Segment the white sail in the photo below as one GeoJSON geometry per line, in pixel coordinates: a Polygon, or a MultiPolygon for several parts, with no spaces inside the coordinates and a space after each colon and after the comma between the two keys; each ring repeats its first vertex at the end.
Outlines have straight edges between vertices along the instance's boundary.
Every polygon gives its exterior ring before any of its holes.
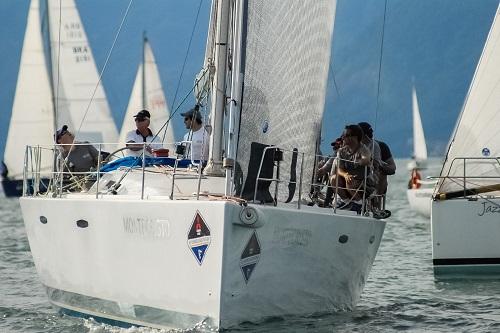
{"type": "MultiPolygon", "coordinates": [[[[54,113],[49,75],[44,56],[39,9],[39,0],[32,0],[30,5],[20,63],[19,71],[8,134],[5,148],[4,161],[8,168],[10,178],[21,179],[23,174],[24,154],[26,145],[34,145],[49,146],[53,143],[54,123],[54,113]]],[[[41,166],[42,170],[49,170],[51,166],[50,159],[47,154],[53,155],[50,151],[45,151],[42,157],[43,165],[41,166]]]]}
{"type": "MultiPolygon", "coordinates": [[[[456,158],[465,157],[469,158],[496,157],[500,156],[500,43],[499,45],[500,35],[499,7],[497,11],[482,54],[471,84],[467,97],[452,138],[446,160],[440,176],[463,177],[464,173],[464,161],[456,158]]],[[[481,176],[500,177],[500,169],[497,164],[489,163],[484,160],[467,160],[466,165],[466,176],[472,176],[477,177],[481,176]]],[[[463,189],[463,181],[444,179],[440,185],[440,192],[444,192],[463,189]]],[[[474,179],[475,186],[484,185],[484,181],[474,179]]]]}
{"type": "Polygon", "coordinates": [[[105,142],[109,143],[116,142],[118,136],[116,127],[111,114],[102,85],[99,81],[99,77],[90,47],[78,12],[74,0],[49,0],[48,4],[51,47],[54,93],[56,100],[57,126],[67,124],[76,135],[77,140],[86,140],[92,142],[105,142]]]}
{"type": "MultiPolygon", "coordinates": [[[[278,143],[289,151],[296,148],[300,152],[308,152],[315,151],[318,131],[322,121],[333,31],[336,6],[336,1],[268,1],[249,1],[245,22],[245,31],[243,71],[244,80],[243,85],[240,126],[238,136],[237,161],[240,165],[241,175],[237,172],[235,177],[243,179],[243,187],[237,187],[236,191],[252,197],[254,182],[251,177],[247,177],[255,167],[249,164],[253,143],[266,144],[278,143]],[[308,94],[302,92],[311,90],[315,93],[308,94]]],[[[304,179],[312,179],[315,159],[313,155],[304,157],[305,168],[304,179]]],[[[292,169],[292,153],[287,153],[281,163],[282,173],[292,169]]],[[[288,189],[282,188],[284,196],[289,196],[288,189]]]]}
{"type": "Polygon", "coordinates": [[[413,87],[412,94],[413,131],[413,157],[417,163],[420,162],[425,162],[427,159],[427,151],[425,138],[421,119],[416,91],[415,87],[413,87]]]}
{"type": "Polygon", "coordinates": [[[169,122],[165,137],[164,132],[165,127],[162,127],[170,117],[170,114],[164,93],[158,69],[152,49],[146,38],[144,44],[144,62],[139,65],[136,77],[127,109],[120,132],[119,143],[124,145],[127,132],[136,129],[133,116],[142,109],[147,109],[151,115],[151,122],[150,127],[154,135],[161,129],[163,130],[158,134],[164,143],[166,148],[172,149],[175,138],[172,122],[169,122]]]}

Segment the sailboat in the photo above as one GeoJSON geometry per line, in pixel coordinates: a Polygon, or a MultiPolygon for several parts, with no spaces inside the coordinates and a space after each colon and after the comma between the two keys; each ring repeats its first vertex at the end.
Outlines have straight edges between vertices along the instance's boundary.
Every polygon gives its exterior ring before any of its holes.
{"type": "Polygon", "coordinates": [[[442,278],[484,276],[498,276],[500,272],[500,244],[497,239],[500,234],[500,146],[499,134],[500,122],[500,49],[497,42],[500,37],[500,5],[497,10],[481,56],[471,83],[465,102],[449,144],[448,151],[441,171],[440,178],[432,204],[431,222],[432,226],[432,254],[435,275],[442,278]]]}
{"type": "Polygon", "coordinates": [[[44,43],[40,13],[40,0],[32,0],[30,4],[12,112],[5,149],[4,160],[9,175],[1,181],[6,196],[20,196],[22,192],[25,157],[25,148],[27,144],[44,146],[38,159],[40,163],[41,179],[50,179],[53,168],[52,153],[53,136],[57,127],[66,124],[77,134],[77,140],[95,142],[116,142],[117,132],[102,86],[98,84],[98,76],[89,45],[76,7],[73,1],[65,1],[62,10],[61,34],[59,34],[59,1],[50,0],[46,2],[46,13],[48,17],[49,43],[44,43]],[[61,41],[57,40],[61,35],[61,41]]]}
{"type": "Polygon", "coordinates": [[[413,134],[413,150],[412,161],[408,165],[408,169],[411,170],[415,168],[425,168],[426,166],[428,156],[427,155],[427,149],[425,137],[422,123],[420,113],[417,95],[416,90],[414,85],[412,91],[412,112],[413,134]]]}
{"type": "Polygon", "coordinates": [[[417,95],[415,87],[413,85],[412,92],[412,109],[413,131],[413,154],[412,159],[408,164],[408,169],[411,170],[410,179],[407,191],[407,198],[411,209],[426,217],[430,217],[431,205],[431,199],[435,183],[434,181],[427,181],[422,179],[421,173],[427,166],[427,148],[420,113],[417,95]]]}
{"type": "Polygon", "coordinates": [[[139,110],[146,109],[150,112],[151,116],[150,128],[155,136],[156,134],[165,142],[164,147],[168,149],[173,153],[175,149],[174,147],[175,137],[173,126],[166,122],[170,119],[170,114],[164,93],[156,61],[150,44],[145,34],[143,35],[143,52],[142,61],[139,67],[127,109],[120,132],[119,139],[120,146],[124,146],[126,141],[126,136],[128,132],[135,129],[133,117],[139,110]],[[167,123],[165,127],[163,125],[167,123]]]}
{"type": "Polygon", "coordinates": [[[200,102],[203,119],[210,117],[211,127],[209,159],[207,166],[182,158],[181,153],[166,166],[147,164],[154,159],[137,157],[137,165],[99,172],[91,190],[84,192],[66,192],[60,187],[53,193],[27,193],[19,200],[36,269],[51,303],[69,313],[110,320],[126,325],[140,325],[161,328],[189,329],[193,327],[228,328],[244,321],[258,321],[270,316],[297,315],[353,308],[359,299],[383,236],[385,220],[373,218],[371,212],[356,213],[308,205],[307,194],[313,182],[317,135],[323,114],[336,3],[330,0],[294,0],[238,1],[214,0],[212,6],[206,58],[202,76],[209,75],[210,106],[200,102]]]}

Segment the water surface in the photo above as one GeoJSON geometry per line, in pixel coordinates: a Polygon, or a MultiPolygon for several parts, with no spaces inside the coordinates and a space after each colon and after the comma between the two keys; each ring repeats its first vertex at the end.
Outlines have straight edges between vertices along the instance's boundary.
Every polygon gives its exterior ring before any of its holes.
{"type": "MultiPolygon", "coordinates": [[[[297,317],[271,318],[259,324],[245,323],[229,332],[396,332],[400,331],[415,332],[500,332],[500,280],[439,282],[434,279],[431,261],[431,241],[429,220],[418,215],[409,209],[406,199],[406,186],[408,179],[405,161],[398,161],[398,173],[390,179],[388,207],[394,213],[388,222],[379,252],[358,306],[352,311],[297,317]]],[[[60,315],[48,302],[42,286],[37,277],[28,244],[17,199],[0,198],[0,332],[40,333],[75,332],[109,333],[113,332],[162,332],[147,328],[135,328],[123,329],[87,320],[60,315]]]]}

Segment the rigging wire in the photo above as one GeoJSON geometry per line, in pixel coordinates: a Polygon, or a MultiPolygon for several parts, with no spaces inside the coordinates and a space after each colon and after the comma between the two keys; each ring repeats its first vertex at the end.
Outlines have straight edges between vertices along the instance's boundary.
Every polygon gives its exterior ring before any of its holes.
{"type": "MultiPolygon", "coordinates": [[[[333,64],[330,60],[329,67],[329,71],[332,78],[333,84],[338,97],[341,97],[340,90],[339,92],[338,86],[336,80],[335,74],[333,70],[333,64]]],[[[343,119],[343,122],[346,123],[346,117],[345,113],[342,112],[341,115],[343,119]]]]}
{"type": "Polygon", "coordinates": [[[197,11],[194,24],[188,44],[185,57],[184,56],[184,61],[182,66],[180,75],[178,80],[176,89],[172,103],[172,108],[174,107],[177,96],[180,86],[181,81],[182,79],[189,54],[192,42],[196,29],[203,0],[200,0],[197,11]]]}
{"type": "MultiPolygon", "coordinates": [[[[110,58],[115,46],[117,40],[121,32],[124,23],[128,15],[131,6],[134,0],[130,0],[125,13],[120,23],[119,27],[109,51],[106,58],[105,63],[99,75],[98,80],[95,86],[90,99],[78,128],[75,132],[75,137],[77,137],[82,127],[88,113],[91,105],[93,101],[98,88],[101,83],[103,75],[107,67],[110,58]]],[[[68,155],[64,158],[64,164],[66,164],[71,154],[74,144],[74,140],[70,147],[68,155]]],[[[60,11],[59,34],[61,30],[61,4],[62,0],[59,0],[60,6],[60,11]]],[[[57,87],[59,84],[59,69],[60,57],[58,57],[58,80],[57,87]]],[[[59,42],[58,40],[59,48],[59,52],[61,47],[61,41],[59,36],[59,42]]],[[[57,99],[57,103],[59,103],[59,99],[57,99]]]]}
{"type": "MultiPolygon", "coordinates": [[[[381,43],[380,50],[378,74],[377,89],[376,104],[375,115],[375,119],[373,128],[373,132],[376,133],[380,103],[381,83],[381,75],[382,71],[384,42],[387,10],[387,4],[388,0],[385,0],[384,7],[384,12],[382,26],[381,43]]],[[[372,142],[372,152],[374,152],[375,140],[375,135],[373,135],[372,142]]],[[[373,158],[372,160],[372,168],[373,166],[373,158]]]]}
{"type": "MultiPolygon", "coordinates": [[[[184,59],[177,85],[174,95],[170,110],[171,109],[173,109],[175,104],[180,86],[180,84],[182,80],[185,68],[190,51],[192,42],[196,29],[203,0],[200,0],[197,11],[194,24],[193,27],[184,59]]],[[[165,127],[164,134],[163,132],[162,143],[165,139],[169,122],[172,117],[171,116],[161,128],[165,127]]]]}
{"type": "MultiPolygon", "coordinates": [[[[103,75],[107,67],[108,62],[114,49],[116,42],[121,32],[124,23],[127,17],[130,10],[132,4],[134,0],[130,0],[123,17],[120,23],[117,33],[116,33],[112,44],[106,58],[105,63],[99,75],[98,80],[95,86],[88,104],[79,126],[75,133],[75,137],[77,137],[82,127],[88,113],[91,105],[93,101],[98,88],[101,83],[103,75]]],[[[61,34],[62,0],[59,0],[59,36],[58,45],[59,49],[57,73],[58,75],[56,95],[58,93],[59,81],[59,76],[60,72],[59,68],[60,62],[60,58],[61,40],[60,36],[61,34]]],[[[69,151],[63,161],[63,165],[67,167],[67,163],[70,156],[73,150],[74,144],[74,139],[70,147],[69,151]]],[[[54,140],[57,145],[56,135],[54,135],[54,140]]],[[[57,106],[60,99],[56,97],[57,99],[57,106]]],[[[56,109],[56,116],[57,114],[57,108],[56,109]]]]}
{"type": "MultiPolygon", "coordinates": [[[[177,112],[194,90],[199,81],[201,81],[208,72],[208,68],[206,68],[201,76],[195,83],[192,88],[188,91],[177,107],[170,115],[170,116],[160,129],[157,132],[151,141],[152,143],[156,137],[158,137],[159,133],[162,131],[163,127],[167,126],[167,125],[172,118],[177,112]]],[[[141,156],[136,156],[134,161],[132,165],[128,168],[120,178],[113,186],[113,190],[116,190],[120,185],[123,180],[129,173],[133,168],[135,166],[141,161],[141,156]]]]}
{"type": "Polygon", "coordinates": [[[381,82],[381,76],[383,60],[383,53],[385,32],[385,28],[387,9],[387,0],[385,0],[384,11],[383,21],[382,28],[381,43],[380,50],[378,74],[377,91],[376,103],[375,118],[374,127],[375,125],[374,131],[374,133],[377,126],[378,116],[378,115],[380,104],[381,82]]]}
{"type": "Polygon", "coordinates": [[[130,0],[125,12],[123,16],[109,51],[108,52],[104,65],[99,75],[98,80],[95,86],[88,104],[83,117],[81,121],[75,136],[77,136],[81,129],[88,113],[91,105],[93,101],[98,88],[101,83],[103,76],[115,46],[118,38],[121,32],[126,19],[129,13],[132,4],[134,0],[130,0]]]}
{"type": "MultiPolygon", "coordinates": [[[[57,67],[57,75],[55,97],[56,101],[55,108],[54,121],[55,125],[54,132],[54,143],[57,144],[56,134],[58,129],[58,123],[57,118],[58,120],[59,104],[59,97],[60,75],[60,63],[61,45],[61,41],[62,19],[62,0],[59,0],[59,16],[58,39],[58,44],[57,67]]],[[[50,42],[50,28],[49,29],[49,44],[50,42]]],[[[48,0],[46,3],[48,8],[49,5],[48,0]]],[[[49,10],[47,7],[47,13],[49,10]]],[[[50,22],[48,22],[49,26],[50,26],[50,22]]]]}
{"type": "Polygon", "coordinates": [[[202,81],[207,74],[209,70],[207,67],[203,72],[201,76],[197,79],[192,87],[186,94],[180,102],[178,106],[175,108],[173,112],[171,112],[169,117],[167,120],[157,132],[153,138],[152,140],[154,140],[159,134],[163,129],[164,127],[168,126],[168,124],[173,117],[179,110],[182,105],[184,105],[184,103],[194,90],[199,82],[202,81]]]}

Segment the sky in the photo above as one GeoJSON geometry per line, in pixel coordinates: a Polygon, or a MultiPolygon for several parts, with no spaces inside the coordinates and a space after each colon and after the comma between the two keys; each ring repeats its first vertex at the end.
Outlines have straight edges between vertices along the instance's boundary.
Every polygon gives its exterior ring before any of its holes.
{"type": "MultiPolygon", "coordinates": [[[[416,88],[429,151],[431,155],[442,157],[460,111],[498,4],[498,0],[388,0],[385,12],[385,0],[338,0],[333,42],[331,64],[324,118],[322,148],[325,153],[329,152],[329,143],[339,135],[346,124],[367,121],[374,127],[376,137],[388,143],[395,157],[411,157],[412,132],[411,115],[411,96],[412,84],[416,88]]],[[[121,126],[141,55],[142,31],[147,31],[159,68],[167,100],[172,110],[192,87],[195,74],[202,68],[210,5],[210,0],[134,0],[103,76],[103,83],[116,125],[121,126]],[[181,79],[181,71],[185,58],[187,63],[181,79]],[[193,36],[189,54],[187,50],[192,32],[193,36]]],[[[12,107],[29,0],[0,0],[0,83],[0,153],[2,157],[12,107]]],[[[98,69],[102,70],[129,0],[76,0],[98,69]]],[[[174,119],[174,128],[179,139],[184,132],[182,120],[179,116],[174,119]]],[[[195,102],[190,96],[187,104],[195,102]]]]}

